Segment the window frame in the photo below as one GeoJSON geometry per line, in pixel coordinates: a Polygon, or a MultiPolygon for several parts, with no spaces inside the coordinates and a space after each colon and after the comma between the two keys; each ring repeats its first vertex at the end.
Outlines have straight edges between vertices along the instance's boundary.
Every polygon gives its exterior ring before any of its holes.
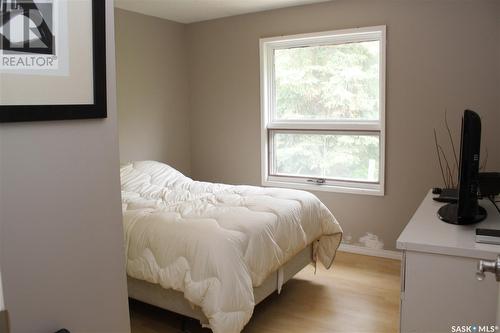
{"type": "Polygon", "coordinates": [[[338,30],[260,39],[261,108],[261,180],[263,186],[283,187],[296,189],[382,196],[385,194],[385,150],[386,68],[386,25],[378,26],[338,30]],[[334,45],[357,42],[366,42],[368,41],[379,41],[380,45],[379,84],[379,105],[380,109],[379,120],[362,121],[350,120],[328,121],[306,120],[279,120],[273,119],[273,109],[276,99],[275,95],[274,50],[278,49],[327,45],[334,45]],[[379,179],[378,183],[348,180],[326,180],[323,184],[320,178],[313,177],[309,178],[298,176],[279,176],[271,174],[272,152],[272,131],[296,131],[304,133],[310,131],[322,131],[332,133],[377,133],[379,137],[379,179]]]}

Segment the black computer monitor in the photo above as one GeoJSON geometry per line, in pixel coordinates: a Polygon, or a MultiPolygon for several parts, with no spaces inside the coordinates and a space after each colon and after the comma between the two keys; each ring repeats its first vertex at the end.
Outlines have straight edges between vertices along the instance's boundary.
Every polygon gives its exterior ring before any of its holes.
{"type": "Polygon", "coordinates": [[[458,202],[448,204],[440,208],[438,212],[439,218],[445,222],[459,225],[476,223],[485,219],[487,215],[485,209],[478,204],[478,191],[479,175],[480,153],[481,129],[481,120],[478,114],[470,110],[465,110],[462,122],[460,154],[459,184],[458,191],[458,202]]]}

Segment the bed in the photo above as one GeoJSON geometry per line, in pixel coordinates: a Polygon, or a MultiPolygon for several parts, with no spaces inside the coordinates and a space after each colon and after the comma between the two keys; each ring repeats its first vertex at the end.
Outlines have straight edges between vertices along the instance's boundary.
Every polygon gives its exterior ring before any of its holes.
{"type": "Polygon", "coordinates": [[[235,186],[194,181],[166,164],[153,161],[138,161],[121,165],[121,171],[123,220],[125,235],[129,297],[197,319],[215,333],[229,333],[240,332],[252,316],[254,306],[275,291],[280,291],[283,284],[309,263],[321,262],[327,269],[331,267],[342,236],[341,228],[331,212],[313,195],[305,191],[247,186],[235,186]]]}

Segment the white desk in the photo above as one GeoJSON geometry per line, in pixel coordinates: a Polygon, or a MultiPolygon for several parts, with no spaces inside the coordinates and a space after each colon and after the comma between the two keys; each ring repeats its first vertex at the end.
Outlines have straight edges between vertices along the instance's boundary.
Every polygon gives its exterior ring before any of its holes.
{"type": "Polygon", "coordinates": [[[497,297],[498,285],[493,275],[489,273],[484,281],[478,281],[475,275],[477,263],[480,259],[493,260],[500,254],[500,245],[479,244],[475,242],[475,228],[481,226],[496,225],[500,229],[500,215],[491,203],[485,200],[479,203],[488,211],[488,218],[479,224],[464,226],[460,226],[444,223],[437,216],[437,211],[443,204],[432,201],[432,194],[430,191],[396,242],[397,248],[403,250],[401,278],[401,332],[452,332],[452,325],[495,325],[497,308],[497,297]]]}

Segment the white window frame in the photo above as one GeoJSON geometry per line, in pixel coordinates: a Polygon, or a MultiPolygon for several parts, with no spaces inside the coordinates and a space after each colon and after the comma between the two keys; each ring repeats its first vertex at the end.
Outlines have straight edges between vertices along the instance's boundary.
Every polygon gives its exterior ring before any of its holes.
{"type": "Polygon", "coordinates": [[[293,188],[305,190],[338,192],[342,193],[363,194],[383,196],[385,192],[385,112],[386,70],[386,26],[369,27],[276,37],[260,39],[261,95],[261,164],[262,186],[293,188]],[[380,41],[380,94],[379,98],[380,104],[380,121],[309,121],[305,120],[295,121],[280,121],[272,119],[272,109],[275,105],[275,95],[274,50],[295,47],[342,44],[352,42],[364,42],[368,41],[380,41]],[[327,131],[340,133],[344,132],[380,133],[379,181],[375,183],[341,180],[328,180],[323,183],[316,183],[315,180],[323,181],[317,178],[275,176],[270,174],[271,167],[270,148],[272,146],[271,135],[272,130],[285,130],[306,132],[311,131],[327,131]]]}

